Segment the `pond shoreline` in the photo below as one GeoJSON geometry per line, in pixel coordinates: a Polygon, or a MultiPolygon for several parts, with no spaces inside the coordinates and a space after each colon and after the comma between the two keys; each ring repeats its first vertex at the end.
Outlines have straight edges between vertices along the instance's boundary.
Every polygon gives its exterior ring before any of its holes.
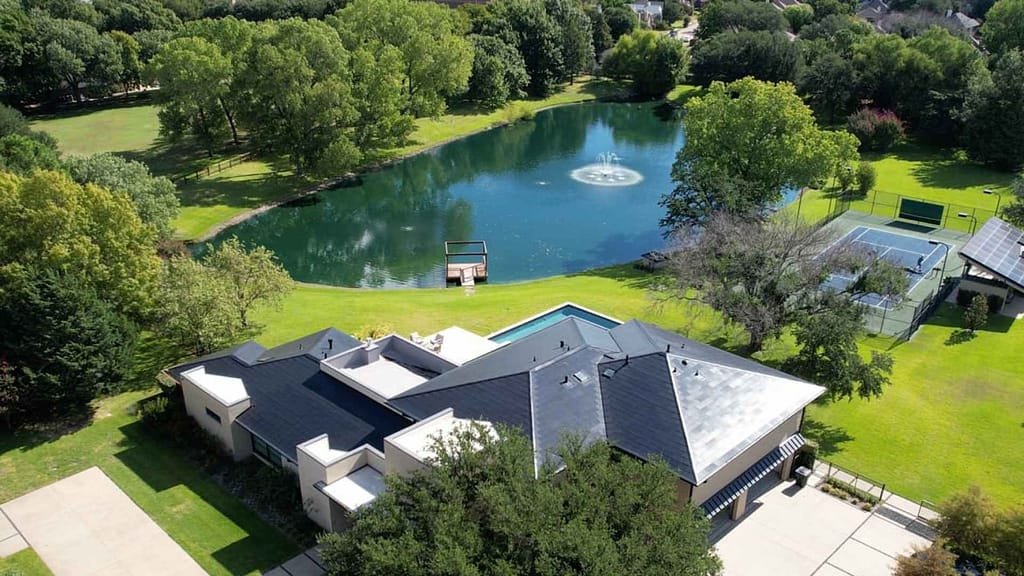
{"type": "MultiPolygon", "coordinates": [[[[412,150],[387,159],[366,165],[342,175],[323,180],[287,196],[265,203],[234,216],[212,227],[196,238],[182,240],[186,246],[194,246],[208,241],[227,229],[274,208],[312,196],[348,183],[357,183],[361,175],[382,170],[400,162],[470,136],[480,134],[498,128],[510,126],[523,121],[533,121],[521,119],[514,121],[499,121],[491,125],[432,143],[422,148],[412,150]]],[[[555,104],[533,110],[534,114],[544,111],[569,106],[575,106],[596,103],[623,103],[627,101],[611,98],[600,98],[591,100],[585,100],[555,104]]]]}

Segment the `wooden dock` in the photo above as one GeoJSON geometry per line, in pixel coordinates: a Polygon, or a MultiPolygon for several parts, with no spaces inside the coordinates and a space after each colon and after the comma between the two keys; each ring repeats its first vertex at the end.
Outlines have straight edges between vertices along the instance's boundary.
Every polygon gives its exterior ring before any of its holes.
{"type": "Polygon", "coordinates": [[[488,278],[487,248],[485,241],[445,241],[445,250],[446,283],[455,283],[461,286],[473,286],[478,282],[485,282],[488,278]],[[467,251],[466,247],[471,247],[467,251]]]}

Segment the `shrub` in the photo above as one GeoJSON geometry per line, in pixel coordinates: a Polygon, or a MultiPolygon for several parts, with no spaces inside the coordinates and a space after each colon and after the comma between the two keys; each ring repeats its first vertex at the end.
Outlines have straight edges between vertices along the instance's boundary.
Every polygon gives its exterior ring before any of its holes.
{"type": "Polygon", "coordinates": [[[964,327],[973,332],[984,325],[987,321],[989,310],[989,305],[988,300],[983,294],[977,294],[972,297],[968,306],[963,312],[964,327]]]}
{"type": "Polygon", "coordinates": [[[162,394],[142,401],[140,401],[138,413],[139,417],[144,423],[152,425],[167,421],[173,416],[168,409],[170,404],[168,398],[162,394]]]}
{"type": "Polygon", "coordinates": [[[893,111],[864,108],[848,116],[848,131],[855,135],[861,143],[861,150],[885,151],[903,140],[905,134],[902,122],[893,111]]]}
{"type": "Polygon", "coordinates": [[[825,482],[832,488],[832,493],[841,493],[847,495],[855,501],[861,501],[872,506],[877,505],[880,501],[879,497],[875,496],[848,483],[833,477],[828,477],[825,482]]]}
{"type": "Polygon", "coordinates": [[[857,188],[859,195],[866,196],[874,187],[877,180],[876,170],[872,164],[868,162],[859,162],[856,173],[857,188]]]}
{"type": "Polygon", "coordinates": [[[367,339],[373,339],[375,340],[389,335],[395,333],[394,329],[389,324],[378,324],[374,325],[367,325],[362,327],[355,332],[354,335],[358,340],[364,341],[367,339]]]}
{"type": "Polygon", "coordinates": [[[953,576],[957,574],[955,568],[957,556],[944,548],[942,541],[931,544],[929,548],[915,546],[912,554],[908,556],[898,556],[894,576],[953,576]]]}
{"type": "Polygon", "coordinates": [[[513,124],[525,120],[532,120],[535,115],[535,111],[529,107],[525,102],[514,102],[506,107],[503,112],[506,123],[513,124]]]}
{"type": "Polygon", "coordinates": [[[840,189],[843,192],[848,192],[853,188],[857,180],[857,175],[851,166],[846,166],[840,167],[837,173],[837,178],[840,189]]]}

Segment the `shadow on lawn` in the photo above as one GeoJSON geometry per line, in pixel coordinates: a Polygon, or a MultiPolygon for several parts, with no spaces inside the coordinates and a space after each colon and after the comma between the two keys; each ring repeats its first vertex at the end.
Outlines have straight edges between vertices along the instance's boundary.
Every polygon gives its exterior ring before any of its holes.
{"type": "Polygon", "coordinates": [[[137,92],[135,93],[78,103],[47,104],[23,111],[30,121],[68,118],[86,115],[104,110],[153,105],[154,101],[149,92],[137,92]]]}
{"type": "MultiPolygon", "coordinates": [[[[926,325],[964,329],[964,323],[960,309],[952,304],[944,303],[940,307],[937,313],[930,318],[925,324],[926,325]]],[[[988,332],[1005,333],[1009,332],[1015,320],[1014,318],[997,314],[994,314],[989,316],[985,324],[976,330],[976,333],[984,333],[988,332]]],[[[950,339],[954,339],[951,334],[950,339]]]]}
{"type": "MultiPolygon", "coordinates": [[[[155,492],[162,492],[180,486],[188,490],[195,498],[212,507],[228,521],[242,531],[245,536],[211,553],[211,557],[231,574],[244,574],[269,568],[286,560],[298,552],[298,547],[275,529],[264,522],[239,500],[229,494],[184,458],[173,446],[150,433],[142,422],[137,421],[119,428],[125,437],[121,442],[123,449],[113,455],[155,492]]],[[[189,521],[187,508],[175,521],[186,525],[189,521]]]]}
{"type": "Polygon", "coordinates": [[[829,457],[837,453],[842,451],[842,445],[855,439],[847,433],[844,429],[818,421],[808,416],[803,420],[802,431],[808,438],[815,440],[818,444],[818,454],[823,457],[829,457]]]}

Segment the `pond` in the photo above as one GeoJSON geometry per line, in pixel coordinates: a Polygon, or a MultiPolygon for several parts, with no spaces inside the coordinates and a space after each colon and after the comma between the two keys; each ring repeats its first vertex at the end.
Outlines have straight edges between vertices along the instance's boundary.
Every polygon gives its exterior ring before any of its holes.
{"type": "Polygon", "coordinates": [[[680,121],[661,119],[652,105],[598,103],[557,108],[538,113],[534,120],[475,134],[363,176],[359,184],[329,190],[315,197],[268,211],[222,232],[214,243],[234,235],[246,243],[262,244],[274,251],[296,281],[355,287],[443,286],[444,240],[485,240],[488,245],[490,282],[521,281],[635,260],[643,253],[665,245],[657,223],[664,212],[657,202],[672,186],[669,170],[685,139],[680,121]]]}

